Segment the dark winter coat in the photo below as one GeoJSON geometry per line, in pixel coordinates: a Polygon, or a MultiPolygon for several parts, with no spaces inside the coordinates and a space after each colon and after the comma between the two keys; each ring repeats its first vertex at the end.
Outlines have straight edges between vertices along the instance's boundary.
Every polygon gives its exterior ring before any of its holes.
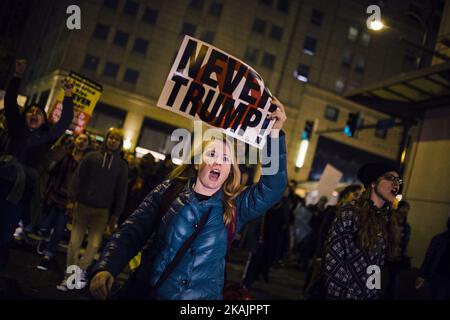
{"type": "Polygon", "coordinates": [[[100,150],[88,153],[81,161],[72,179],[69,194],[69,200],[80,202],[87,206],[97,208],[108,208],[113,215],[119,218],[124,209],[127,192],[128,178],[128,166],[126,161],[121,157],[120,152],[122,148],[122,144],[113,152],[107,151],[106,143],[109,134],[107,134],[100,150]]]}
{"type": "Polygon", "coordinates": [[[425,279],[430,280],[437,276],[445,276],[450,279],[450,270],[448,270],[447,274],[439,274],[440,266],[441,263],[446,263],[443,261],[443,257],[450,244],[450,231],[444,232],[446,233],[439,234],[432,238],[428,248],[424,259],[419,272],[419,276],[425,279]]]}
{"type": "Polygon", "coordinates": [[[13,78],[9,84],[5,94],[5,114],[7,122],[8,138],[9,138],[8,145],[4,151],[4,154],[8,154],[13,156],[22,164],[37,169],[39,164],[38,160],[42,158],[45,153],[49,150],[51,146],[68,128],[73,118],[73,102],[71,97],[65,97],[63,103],[63,108],[60,120],[52,126],[45,124],[38,129],[31,131],[26,124],[24,116],[20,111],[17,102],[17,97],[20,84],[20,78],[13,78]]]}

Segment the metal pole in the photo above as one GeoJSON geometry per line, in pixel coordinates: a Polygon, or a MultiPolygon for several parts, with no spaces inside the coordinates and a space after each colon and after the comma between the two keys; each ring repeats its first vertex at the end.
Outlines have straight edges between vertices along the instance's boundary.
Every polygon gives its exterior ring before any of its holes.
{"type": "Polygon", "coordinates": [[[400,176],[402,176],[404,172],[406,160],[407,148],[409,147],[410,139],[410,133],[412,125],[408,122],[405,122],[403,126],[402,138],[401,140],[400,147],[398,151],[397,160],[397,164],[398,162],[400,173],[399,171],[400,176]]]}

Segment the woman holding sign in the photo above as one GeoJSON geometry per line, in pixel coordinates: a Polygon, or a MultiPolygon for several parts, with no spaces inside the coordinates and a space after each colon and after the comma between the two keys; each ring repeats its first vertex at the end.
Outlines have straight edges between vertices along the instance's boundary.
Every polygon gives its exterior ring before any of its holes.
{"type": "Polygon", "coordinates": [[[263,214],[280,200],[287,183],[285,144],[284,132],[280,131],[286,119],[284,107],[278,100],[273,99],[277,109],[269,117],[275,121],[266,146],[269,156],[273,149],[278,150],[279,170],[273,175],[262,175],[259,183],[244,189],[240,184],[240,172],[235,153],[228,140],[222,138],[203,141],[199,164],[185,164],[177,168],[172,174],[172,178],[157,186],[144,200],[139,207],[124,223],[107,245],[99,262],[94,269],[94,276],[90,283],[90,291],[96,298],[106,299],[110,294],[114,279],[134,256],[142,249],[142,260],[140,266],[115,297],[125,299],[150,298],[162,299],[222,299],[223,295],[226,249],[236,232],[247,222],[263,214]],[[154,229],[156,233],[153,242],[149,242],[154,229]],[[273,144],[278,144],[279,148],[275,148],[273,144]]]}

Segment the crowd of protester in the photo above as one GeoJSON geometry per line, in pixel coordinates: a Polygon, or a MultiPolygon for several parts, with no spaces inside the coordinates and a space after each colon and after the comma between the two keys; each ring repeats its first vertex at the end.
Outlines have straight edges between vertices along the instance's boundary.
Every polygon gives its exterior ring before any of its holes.
{"type": "MultiPolygon", "coordinates": [[[[191,269],[193,285],[211,287],[193,290],[182,296],[175,279],[186,275],[179,271],[165,280],[173,285],[164,287],[159,292],[159,299],[184,298],[221,298],[220,288],[226,284],[220,270],[233,240],[238,240],[249,253],[240,287],[249,290],[259,279],[269,283],[271,268],[293,261],[298,269],[305,272],[304,296],[309,299],[397,299],[402,285],[402,272],[412,268],[407,249],[412,229],[407,221],[410,204],[404,200],[394,206],[402,182],[397,167],[384,164],[369,164],[359,169],[358,176],[363,185],[350,185],[341,190],[336,205],[328,205],[329,199],[323,195],[316,203],[306,205],[306,199],[297,195],[297,182],[292,179],[287,187],[287,176],[282,163],[278,174],[255,179],[253,168],[228,164],[213,169],[233,172],[215,189],[227,188],[227,194],[202,194],[195,179],[210,167],[174,166],[168,155],[165,161],[156,161],[151,152],[139,157],[123,151],[124,136],[120,128],[109,128],[100,144],[96,137],[85,132],[75,135],[66,133],[73,115],[72,89],[68,80],[61,83],[65,93],[61,118],[57,123],[49,123],[43,106],[33,103],[22,109],[16,102],[21,79],[27,63],[18,59],[13,77],[5,93],[5,107],[0,114],[0,268],[7,266],[15,233],[18,238],[29,239],[32,234],[37,235],[36,251],[43,257],[36,267],[43,271],[51,270],[54,257],[62,241],[68,242],[66,262],[67,266],[77,265],[81,270],[81,290],[91,281],[91,292],[96,297],[105,298],[111,289],[112,281],[130,260],[142,250],[144,266],[152,260],[154,275],[149,274],[141,268],[136,277],[149,277],[154,287],[159,285],[155,273],[164,278],[164,264],[169,255],[175,256],[170,246],[182,246],[177,238],[188,227],[184,224],[192,217],[190,212],[175,228],[164,219],[156,226],[174,238],[169,240],[162,233],[156,243],[162,247],[146,250],[155,217],[148,217],[149,207],[165,206],[168,213],[178,210],[189,202],[195,212],[208,209],[208,214],[223,216],[226,229],[221,228],[221,222],[209,228],[218,234],[213,240],[203,239],[204,243],[215,243],[208,253],[210,258],[202,260],[202,275],[198,276],[191,269]],[[379,266],[388,279],[384,290],[372,290],[366,286],[370,264],[379,266]],[[173,193],[173,201],[167,204],[168,193],[173,193]],[[171,172],[174,183],[165,182],[171,172]],[[221,257],[213,253],[212,249],[220,251],[221,257]],[[103,250],[105,237],[109,241],[103,250]],[[16,232],[21,224],[22,233],[16,232]]],[[[416,289],[429,282],[433,299],[450,299],[450,236],[448,231],[432,239],[416,282],[416,289]]],[[[224,158],[230,157],[226,141],[219,145],[213,142],[204,146],[223,153],[224,158]]],[[[68,291],[67,276],[61,273],[61,283],[55,284],[58,290],[68,291]]],[[[281,126],[285,119],[284,109],[277,116],[281,126]]],[[[134,287],[136,291],[149,293],[148,288],[134,287]]],[[[204,250],[198,244],[190,251],[204,250]]],[[[137,297],[128,292],[126,297],[137,297]]]]}

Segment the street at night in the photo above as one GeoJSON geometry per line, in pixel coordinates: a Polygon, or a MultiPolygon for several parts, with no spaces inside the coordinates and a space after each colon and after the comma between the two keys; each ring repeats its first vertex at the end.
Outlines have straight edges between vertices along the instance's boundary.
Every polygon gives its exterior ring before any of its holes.
{"type": "Polygon", "coordinates": [[[365,1],[361,0],[1,0],[0,5],[0,301],[56,301],[88,303],[140,300],[179,316],[218,317],[230,300],[231,315],[251,317],[278,316],[297,304],[322,309],[321,304],[345,307],[341,301],[410,301],[408,306],[420,301],[450,300],[450,59],[450,1],[440,0],[365,1]]]}

